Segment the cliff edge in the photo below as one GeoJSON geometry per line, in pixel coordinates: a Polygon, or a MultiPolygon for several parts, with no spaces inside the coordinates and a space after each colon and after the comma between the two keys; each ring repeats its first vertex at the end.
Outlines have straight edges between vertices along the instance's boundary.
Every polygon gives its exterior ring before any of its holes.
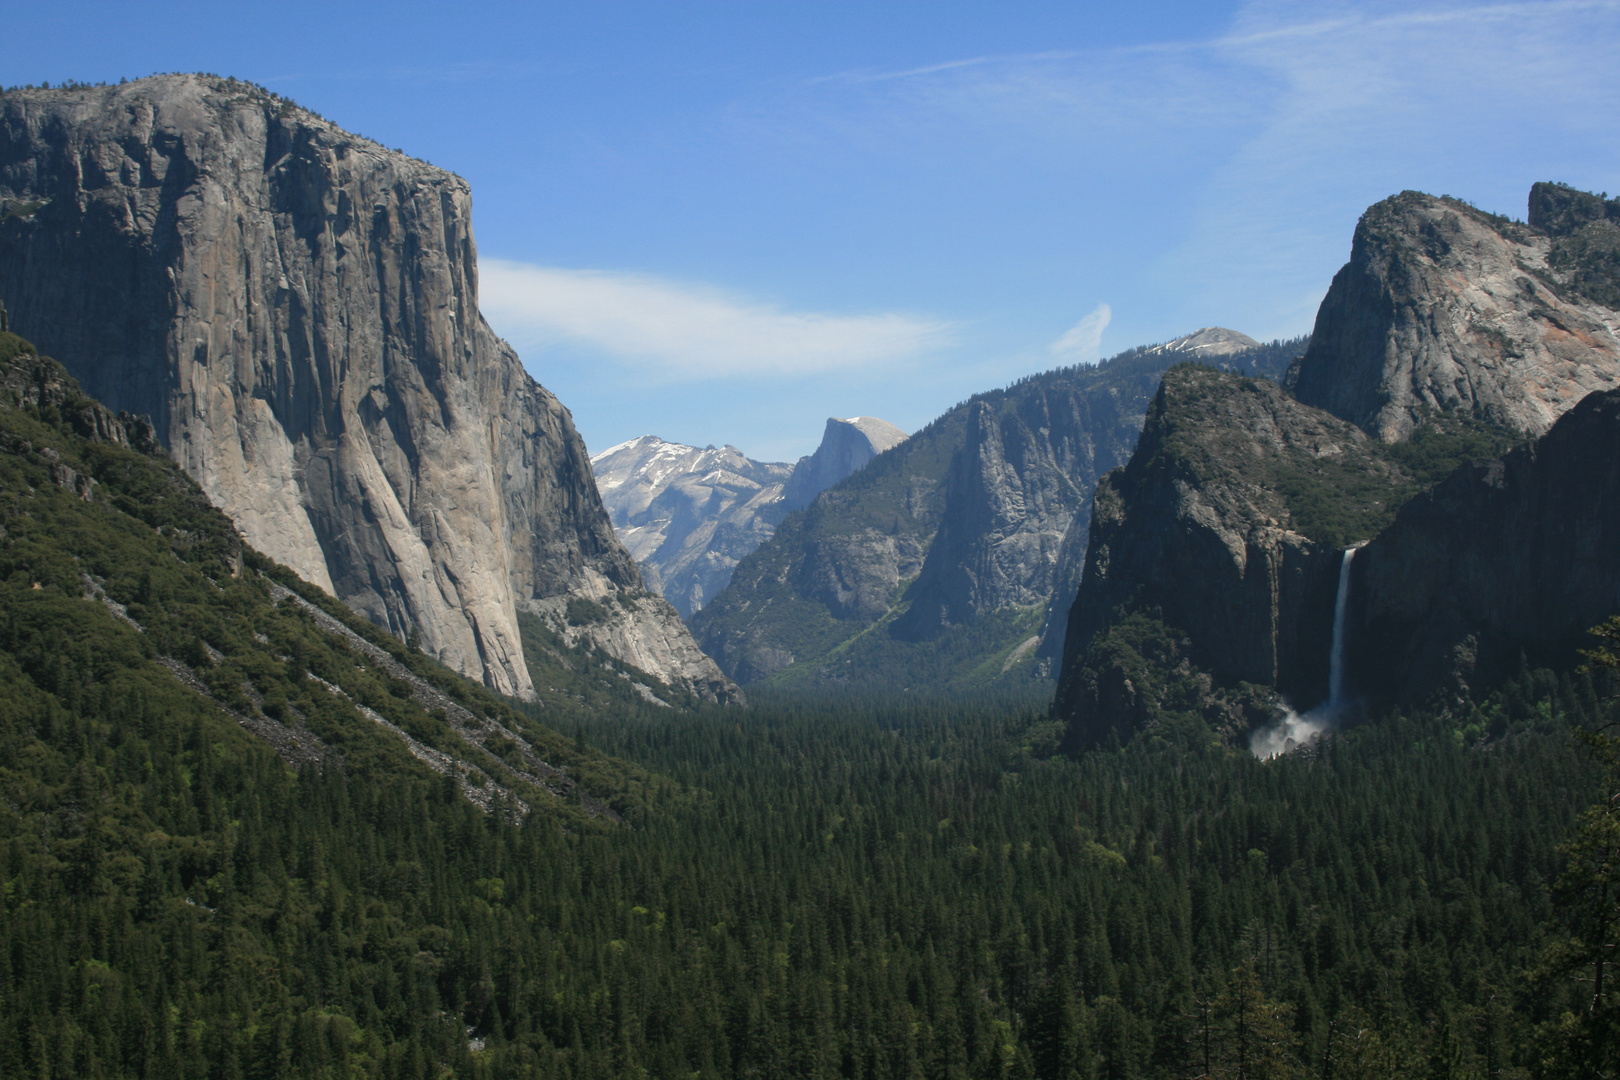
{"type": "Polygon", "coordinates": [[[646,592],[597,498],[587,455],[565,408],[532,378],[479,314],[469,188],[461,178],[350,133],[254,85],[208,76],[171,74],[119,86],[10,91],[0,96],[0,287],[14,319],[110,408],[152,416],[160,440],[250,543],[452,667],[510,695],[531,692],[516,625],[521,608],[659,677],[720,699],[734,692],[663,600],[646,592]],[[607,613],[579,627],[567,619],[569,600],[588,601],[607,613]]]}

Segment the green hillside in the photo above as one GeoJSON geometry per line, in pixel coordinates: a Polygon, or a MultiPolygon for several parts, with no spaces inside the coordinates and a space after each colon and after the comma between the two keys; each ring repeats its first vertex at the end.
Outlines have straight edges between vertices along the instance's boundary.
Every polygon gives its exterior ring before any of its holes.
{"type": "MultiPolygon", "coordinates": [[[[319,963],[357,964],[369,972],[407,926],[412,956],[429,928],[453,941],[441,908],[422,913],[418,899],[435,878],[475,897],[451,863],[493,827],[528,845],[623,827],[674,788],[641,769],[609,759],[420,655],[241,544],[232,526],[163,454],[146,422],[112,416],[21,337],[0,333],[0,765],[3,902],[0,925],[11,959],[0,1028],[0,1073],[11,1075],[25,1059],[48,1075],[180,1075],[187,1055],[217,1059],[218,1046],[186,1048],[195,1031],[231,1040],[258,1026],[283,1042],[301,1024],[327,1035],[358,1030],[329,1011],[319,963]],[[340,910],[359,920],[341,941],[332,934],[340,910]],[[356,877],[328,876],[327,863],[350,867],[356,877]]],[[[398,987],[397,1021],[407,1027],[443,1013],[409,985],[398,987]]],[[[574,679],[579,698],[620,680],[574,679]]]]}
{"type": "Polygon", "coordinates": [[[1591,946],[1614,916],[1590,898],[1605,811],[1581,811],[1612,786],[1568,734],[1609,720],[1613,706],[1589,676],[1523,671],[1493,698],[1456,715],[1386,718],[1269,764],[1222,746],[1197,719],[1171,717],[1121,751],[1054,757],[1061,729],[1040,714],[970,705],[808,704],[761,689],[753,710],[636,707],[632,673],[535,635],[529,644],[547,699],[519,710],[414,652],[251,551],[159,450],[142,421],[111,416],[9,334],[0,351],[0,1075],[50,1078],[843,1077],[1170,1079],[1210,1071],[1272,1077],[1568,1076],[1606,1054],[1615,994],[1590,1005],[1591,946]]]}

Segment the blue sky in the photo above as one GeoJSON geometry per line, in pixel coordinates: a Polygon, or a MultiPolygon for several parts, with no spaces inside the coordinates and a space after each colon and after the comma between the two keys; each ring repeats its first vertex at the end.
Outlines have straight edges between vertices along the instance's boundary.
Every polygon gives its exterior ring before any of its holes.
{"type": "Polygon", "coordinates": [[[485,314],[572,412],[593,453],[645,432],[698,445],[732,443],[754,456],[787,461],[813,448],[827,416],[878,415],[912,431],[966,396],[1034,372],[1220,324],[1266,339],[1304,333],[1367,205],[1407,187],[1451,195],[1521,218],[1530,183],[1550,178],[1597,190],[1620,190],[1620,110],[1614,107],[1620,0],[1546,0],[1530,3],[775,3],[315,4],[36,4],[8,13],[3,84],[109,79],[196,69],[255,80],[356,132],[458,172],[472,182],[485,314]]]}

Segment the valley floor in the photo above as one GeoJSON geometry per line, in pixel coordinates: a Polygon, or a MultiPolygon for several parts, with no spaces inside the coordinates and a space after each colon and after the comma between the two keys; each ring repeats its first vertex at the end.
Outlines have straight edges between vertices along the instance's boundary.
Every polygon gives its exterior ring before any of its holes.
{"type": "Polygon", "coordinates": [[[45,1076],[350,1076],[1175,1077],[1201,1074],[1298,1077],[1540,1075],[1562,1015],[1582,1012],[1578,983],[1535,972],[1564,924],[1550,891],[1580,812],[1599,794],[1598,772],[1568,733],[1599,710],[1586,681],[1529,672],[1467,718],[1391,718],[1341,734],[1315,752],[1262,763],[1172,719],[1122,750],[1054,758],[1057,733],[1039,712],[923,705],[859,712],[765,700],[749,711],[631,712],[581,724],[574,738],[676,780],[619,827],[564,827],[538,813],[514,828],[445,789],[352,771],[289,775],[267,751],[211,767],[212,743],[149,718],[118,733],[63,712],[49,731],[9,722],[6,778],[48,759],[50,782],[1,810],[0,1073],[45,1076]],[[130,826],[118,851],[72,825],[100,785],[130,826]]]}

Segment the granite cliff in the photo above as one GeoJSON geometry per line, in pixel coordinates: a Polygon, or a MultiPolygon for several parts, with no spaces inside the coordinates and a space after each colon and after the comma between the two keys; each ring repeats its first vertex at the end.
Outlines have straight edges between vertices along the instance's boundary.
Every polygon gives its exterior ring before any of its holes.
{"type": "Polygon", "coordinates": [[[1070,724],[1073,744],[1086,747],[1142,729],[1166,708],[1197,712],[1232,735],[1263,719],[1274,691],[1305,708],[1326,697],[1332,609],[1343,547],[1370,539],[1392,519],[1397,508],[1460,459],[1497,449],[1489,433],[1468,425],[1432,428],[1420,442],[1393,450],[1348,422],[1299,402],[1273,383],[1185,364],[1166,373],[1129,464],[1101,478],[1096,488],[1088,554],[1070,619],[1055,712],[1070,724]]]}
{"type": "Polygon", "coordinates": [[[646,581],[688,619],[726,586],[738,561],[768,539],[788,512],[809,504],[821,491],[863,467],[878,454],[904,441],[907,434],[890,423],[870,416],[846,419],[829,418],[819,449],[792,465],[754,461],[733,446],[703,449],[667,442],[649,434],[614,447],[592,458],[598,490],[622,541],[642,568],[646,581]]]}
{"type": "Polygon", "coordinates": [[[1404,506],[1396,519],[1359,553],[1353,565],[1347,639],[1347,682],[1351,692],[1377,705],[1423,701],[1438,693],[1453,702],[1478,693],[1518,670],[1521,659],[1538,664],[1569,664],[1592,642],[1586,631],[1620,610],[1620,390],[1591,394],[1562,417],[1542,439],[1495,459],[1467,466],[1404,506]]]}
{"type": "Polygon", "coordinates": [[[159,76],[120,86],[10,91],[0,97],[0,287],[14,319],[111,408],[150,416],[164,445],[252,544],[447,664],[509,694],[532,692],[516,623],[519,610],[535,613],[573,641],[588,640],[652,675],[715,699],[733,692],[665,601],[647,592],[600,505],[583,445],[562,405],[532,378],[479,314],[469,189],[459,177],[345,131],[251,84],[203,76],[159,76]],[[571,602],[601,613],[582,624],[568,617],[571,602]]]}
{"type": "Polygon", "coordinates": [[[1173,713],[1196,714],[1231,737],[1271,717],[1280,698],[1306,709],[1326,698],[1333,606],[1345,545],[1368,544],[1352,563],[1350,631],[1358,669],[1350,690],[1389,705],[1449,687],[1459,694],[1525,653],[1550,657],[1617,603],[1608,492],[1615,455],[1610,394],[1581,399],[1620,380],[1620,340],[1615,337],[1616,204],[1555,185],[1535,186],[1528,225],[1482,213],[1460,202],[1408,192],[1372,207],[1358,226],[1352,256],[1323,301],[1309,348],[1278,388],[1198,368],[1168,372],[1131,464],[1099,481],[1084,572],[1072,611],[1054,715],[1068,722],[1074,747],[1125,737],[1173,713]],[[1550,428],[1538,448],[1503,453],[1550,428]]]}
{"type": "MultiPolygon", "coordinates": [[[[730,585],[692,620],[699,639],[730,675],[745,683],[763,680],[822,688],[863,687],[884,692],[935,691],[1047,679],[1051,661],[1040,647],[1055,603],[1066,609],[1082,561],[1091,488],[1097,476],[1127,459],[1160,376],[1169,365],[1189,355],[1208,355],[1235,368],[1280,374],[1303,342],[1260,346],[1229,331],[1206,330],[1165,346],[1132,350],[1109,361],[1036,375],[959,405],[783,522],[772,539],[739,563],[730,585]]],[[[1061,641],[1061,619],[1045,637],[1061,641]]]]}
{"type": "Polygon", "coordinates": [[[855,417],[846,419],[828,418],[821,442],[814,453],[798,460],[783,488],[776,523],[788,513],[808,506],[819,494],[861,469],[879,454],[906,441],[907,433],[893,424],[875,417],[855,417]]]}
{"type": "Polygon", "coordinates": [[[1430,415],[1442,412],[1469,414],[1506,429],[1538,436],[1588,392],[1620,387],[1620,318],[1614,310],[1620,206],[1558,185],[1538,184],[1532,192],[1528,225],[1485,213],[1457,200],[1406,192],[1370,207],[1356,227],[1350,262],[1337,274],[1320,308],[1310,346],[1290,382],[1301,401],[1327,410],[1388,442],[1405,438],[1430,415]]]}

